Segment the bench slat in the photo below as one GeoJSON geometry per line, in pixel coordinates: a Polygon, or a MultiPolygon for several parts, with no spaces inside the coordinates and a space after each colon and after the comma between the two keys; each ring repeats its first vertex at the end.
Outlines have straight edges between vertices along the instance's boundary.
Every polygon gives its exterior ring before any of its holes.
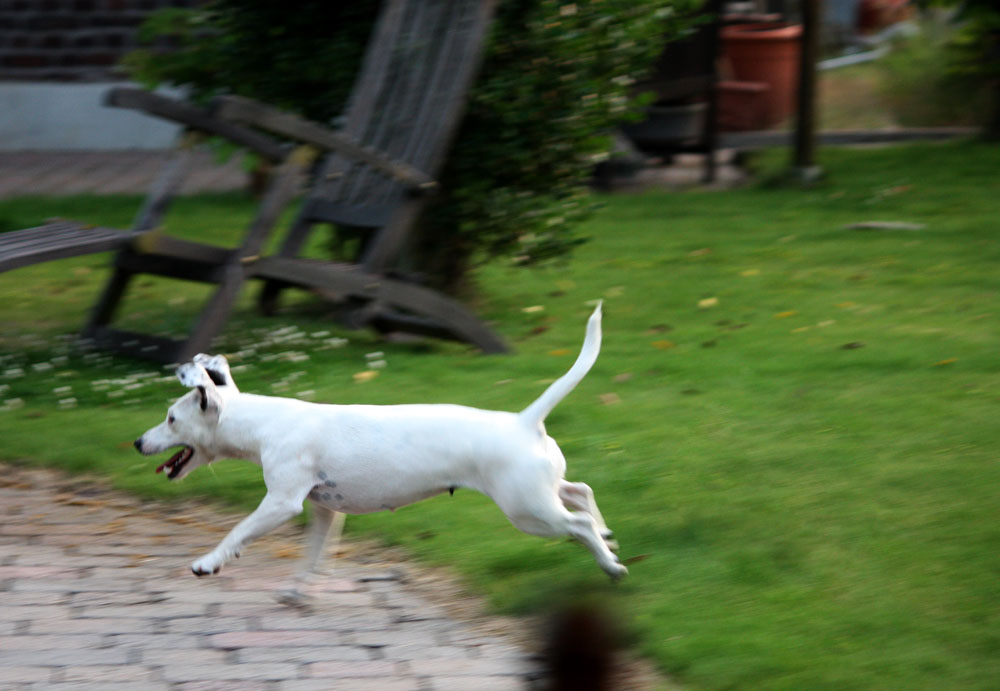
{"type": "Polygon", "coordinates": [[[68,221],[55,221],[42,226],[0,234],[0,272],[47,261],[119,249],[132,241],[138,233],[121,231],[102,227],[91,227],[68,221]]]}

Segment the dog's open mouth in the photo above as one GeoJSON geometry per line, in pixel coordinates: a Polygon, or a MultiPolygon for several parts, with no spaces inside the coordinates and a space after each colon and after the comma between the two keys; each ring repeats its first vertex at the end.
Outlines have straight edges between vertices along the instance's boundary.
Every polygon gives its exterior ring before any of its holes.
{"type": "Polygon", "coordinates": [[[191,458],[194,452],[194,448],[185,445],[176,453],[172,457],[156,468],[157,475],[166,469],[168,478],[172,480],[176,478],[186,464],[191,458]]]}

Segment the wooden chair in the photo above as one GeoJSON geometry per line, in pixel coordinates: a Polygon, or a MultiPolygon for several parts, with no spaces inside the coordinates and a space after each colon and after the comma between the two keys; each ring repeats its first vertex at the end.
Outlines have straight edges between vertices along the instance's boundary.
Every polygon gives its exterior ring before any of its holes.
{"type": "Polygon", "coordinates": [[[460,120],[496,5],[494,0],[389,0],[381,13],[339,129],[335,131],[247,99],[224,96],[216,106],[220,116],[314,146],[327,154],[310,192],[276,256],[260,258],[250,269],[254,277],[266,281],[259,300],[266,312],[273,309],[282,290],[293,286],[312,290],[344,305],[344,320],[354,327],[368,326],[384,332],[403,331],[472,342],[487,352],[506,352],[506,344],[456,301],[400,277],[399,262],[428,198],[439,186],[435,180],[460,120]],[[332,225],[337,235],[358,238],[358,251],[345,262],[320,262],[299,256],[309,236],[321,225],[332,225]]]}
{"type": "Polygon", "coordinates": [[[458,124],[494,8],[494,2],[475,0],[387,0],[377,21],[350,102],[343,129],[338,132],[248,99],[227,97],[206,109],[137,89],[113,89],[106,98],[109,105],[138,109],[185,125],[176,154],[155,183],[129,233],[65,222],[0,235],[0,271],[63,257],[118,248],[113,273],[83,332],[98,346],[161,362],[180,362],[210,348],[211,340],[223,327],[244,282],[251,278],[265,280],[261,305],[272,305],[284,287],[304,287],[347,305],[346,319],[353,327],[368,326],[383,331],[403,331],[468,341],[488,352],[506,352],[506,345],[460,303],[436,292],[389,275],[429,194],[438,186],[434,179],[458,124]],[[205,134],[224,137],[251,150],[276,166],[256,215],[239,247],[227,248],[175,238],[161,232],[158,227],[184,175],[193,144],[205,134]],[[142,273],[213,284],[215,289],[186,338],[170,339],[116,328],[110,325],[132,279],[142,273]],[[309,234],[321,223],[366,235],[362,252],[352,264],[305,259],[298,256],[309,234]],[[281,213],[298,192],[318,153],[324,157],[300,213],[284,239],[278,257],[259,256],[281,213]],[[300,144],[296,147],[280,144],[260,130],[300,144]]]}

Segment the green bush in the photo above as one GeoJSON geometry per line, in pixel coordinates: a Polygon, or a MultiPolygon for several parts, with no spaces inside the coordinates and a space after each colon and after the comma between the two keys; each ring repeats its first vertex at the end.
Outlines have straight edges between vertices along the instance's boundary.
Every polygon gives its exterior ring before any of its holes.
{"type": "Polygon", "coordinates": [[[898,41],[885,61],[885,88],[890,106],[900,124],[908,126],[961,125],[982,126],[1000,136],[1000,10],[992,0],[943,0],[928,3],[921,12],[915,33],[898,41]]]}
{"type": "MultiPolygon", "coordinates": [[[[609,151],[609,132],[637,108],[632,88],[667,41],[679,36],[689,24],[687,18],[702,0],[608,0],[571,3],[548,0],[511,0],[501,3],[481,71],[455,146],[442,176],[445,190],[423,216],[421,240],[408,261],[448,290],[457,289],[471,264],[501,256],[526,264],[564,255],[581,240],[574,230],[591,209],[585,190],[593,165],[609,151]]],[[[254,97],[327,123],[341,111],[356,72],[379,3],[374,0],[340,3],[306,0],[290,11],[287,6],[265,1],[216,0],[199,9],[173,9],[156,13],[145,25],[142,36],[148,45],[126,58],[133,75],[150,85],[165,83],[188,87],[195,98],[205,99],[224,91],[254,97]]]]}
{"type": "Polygon", "coordinates": [[[985,92],[980,85],[965,79],[957,79],[951,63],[951,46],[956,34],[956,27],[947,16],[932,12],[922,15],[917,25],[917,31],[896,41],[889,55],[883,58],[884,76],[884,88],[889,106],[900,125],[914,127],[929,126],[980,125],[983,120],[985,92]]]}

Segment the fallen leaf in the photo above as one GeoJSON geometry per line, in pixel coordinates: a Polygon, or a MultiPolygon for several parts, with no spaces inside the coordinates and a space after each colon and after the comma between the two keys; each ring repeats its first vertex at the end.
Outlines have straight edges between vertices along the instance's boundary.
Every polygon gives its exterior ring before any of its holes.
{"type": "Polygon", "coordinates": [[[698,301],[698,307],[702,309],[706,309],[714,307],[718,305],[719,301],[717,297],[711,297],[703,299],[698,301]]]}
{"type": "Polygon", "coordinates": [[[375,370],[366,370],[353,374],[353,380],[357,383],[362,383],[370,381],[378,376],[379,372],[375,370]]]}
{"type": "Polygon", "coordinates": [[[645,332],[645,335],[652,335],[671,331],[673,327],[667,324],[659,324],[651,327],[645,332]]]}
{"type": "Polygon", "coordinates": [[[740,272],[740,276],[747,277],[756,276],[761,273],[759,269],[748,269],[740,272]]]}
{"type": "Polygon", "coordinates": [[[808,326],[804,326],[802,327],[798,327],[791,330],[791,333],[801,333],[806,331],[811,330],[812,327],[808,326]]]}
{"type": "Polygon", "coordinates": [[[674,348],[676,344],[674,342],[667,340],[659,340],[652,342],[653,347],[663,350],[674,348]]]}
{"type": "Polygon", "coordinates": [[[957,361],[957,358],[948,358],[934,363],[934,366],[941,366],[948,365],[952,364],[957,361]]]}
{"type": "Polygon", "coordinates": [[[615,393],[607,393],[603,394],[600,394],[599,397],[600,402],[604,405],[612,405],[620,403],[621,401],[620,397],[615,393]]]}
{"type": "Polygon", "coordinates": [[[781,312],[775,314],[775,318],[782,319],[789,318],[799,313],[795,310],[790,310],[781,312]]]}
{"type": "Polygon", "coordinates": [[[916,231],[926,229],[926,224],[895,221],[886,222],[884,221],[868,221],[864,222],[853,223],[843,226],[844,229],[859,230],[895,230],[916,231]]]}
{"type": "Polygon", "coordinates": [[[825,320],[818,323],[817,322],[817,326],[823,328],[828,327],[836,323],[835,320],[825,320]]]}
{"type": "Polygon", "coordinates": [[[523,313],[528,313],[528,314],[541,312],[544,311],[545,307],[541,305],[532,305],[534,306],[523,307],[522,310],[523,313]]]}
{"type": "Polygon", "coordinates": [[[647,554],[642,554],[627,558],[621,562],[626,565],[630,565],[650,558],[651,555],[647,554]]]}
{"type": "Polygon", "coordinates": [[[554,356],[564,356],[570,354],[570,349],[566,348],[561,348],[557,349],[551,350],[547,354],[554,356]]]}

